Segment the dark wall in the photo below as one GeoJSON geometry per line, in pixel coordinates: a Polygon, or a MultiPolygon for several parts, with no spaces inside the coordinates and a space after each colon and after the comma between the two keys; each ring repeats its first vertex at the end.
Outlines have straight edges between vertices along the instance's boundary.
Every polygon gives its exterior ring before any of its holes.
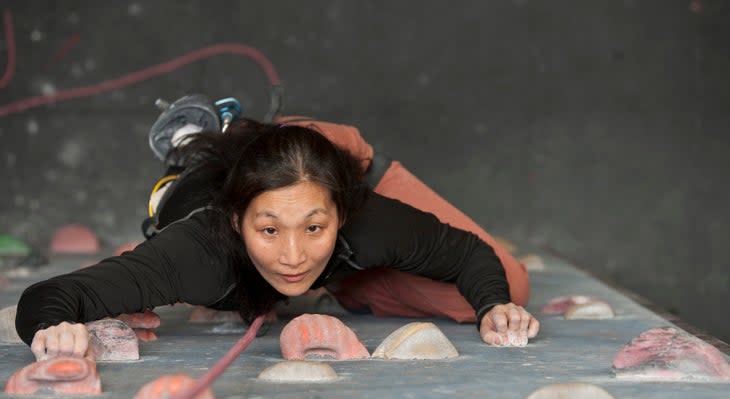
{"type": "MultiPolygon", "coordinates": [[[[493,233],[515,241],[551,248],[598,276],[635,291],[699,327],[729,341],[730,231],[728,176],[730,85],[730,6],[725,1],[606,1],[341,2],[337,1],[279,2],[78,2],[4,2],[12,14],[17,45],[17,63],[11,83],[0,91],[0,104],[106,81],[220,42],[244,43],[259,49],[274,63],[286,86],[285,111],[358,125],[367,139],[397,159],[493,233]]],[[[212,97],[237,96],[251,116],[262,118],[268,104],[266,78],[254,62],[244,57],[222,54],[152,79],[94,96],[32,108],[0,118],[0,232],[10,232],[44,247],[55,228],[70,221],[91,224],[109,246],[139,237],[139,222],[144,216],[148,190],[162,168],[147,147],[147,131],[158,114],[152,104],[157,97],[173,99],[190,92],[204,92],[212,97]]],[[[0,62],[4,63],[7,45],[4,35],[0,62]]]]}

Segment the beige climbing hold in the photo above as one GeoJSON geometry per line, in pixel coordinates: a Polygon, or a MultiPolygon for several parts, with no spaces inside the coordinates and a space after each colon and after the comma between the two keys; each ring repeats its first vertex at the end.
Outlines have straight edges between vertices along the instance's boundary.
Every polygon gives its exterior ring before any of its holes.
{"type": "Polygon", "coordinates": [[[414,322],[401,327],[389,335],[375,350],[372,356],[373,358],[396,359],[442,359],[458,357],[459,353],[450,341],[436,325],[430,322],[414,322]]]}
{"type": "Polygon", "coordinates": [[[22,344],[23,342],[17,333],[15,326],[15,322],[17,307],[17,305],[13,305],[0,310],[0,343],[22,344]]]}
{"type": "Polygon", "coordinates": [[[510,253],[514,252],[516,248],[514,244],[507,240],[501,237],[494,237],[494,239],[499,247],[504,250],[510,253]]]}
{"type": "Polygon", "coordinates": [[[317,361],[293,360],[288,360],[276,364],[265,369],[258,375],[258,379],[267,381],[278,382],[329,382],[339,378],[333,368],[328,363],[317,361]]]}
{"type": "Polygon", "coordinates": [[[596,300],[591,302],[573,305],[565,312],[564,317],[567,319],[609,319],[614,317],[614,313],[610,305],[605,302],[596,300]]]}
{"type": "Polygon", "coordinates": [[[600,387],[592,384],[582,383],[560,383],[545,386],[536,390],[529,395],[526,399],[616,399],[612,395],[600,387]]]}
{"type": "Polygon", "coordinates": [[[545,270],[545,264],[543,260],[540,256],[533,254],[529,254],[519,258],[518,257],[518,261],[526,267],[528,271],[541,271],[545,270]]]}

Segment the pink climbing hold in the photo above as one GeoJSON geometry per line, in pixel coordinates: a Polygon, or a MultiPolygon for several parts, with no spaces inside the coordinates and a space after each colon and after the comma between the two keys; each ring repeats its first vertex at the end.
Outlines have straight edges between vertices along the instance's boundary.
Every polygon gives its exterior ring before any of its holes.
{"type": "Polygon", "coordinates": [[[101,394],[101,382],[94,362],[87,358],[55,357],[33,363],[15,372],[9,379],[5,388],[5,393],[13,395],[25,395],[34,393],[39,390],[44,389],[49,390],[55,393],[79,395],[101,394]]]}
{"type": "Polygon", "coordinates": [[[126,243],[116,248],[113,253],[114,256],[119,256],[123,254],[125,252],[134,250],[140,243],[139,241],[134,241],[132,242],[126,243]]]}
{"type": "MultiPolygon", "coordinates": [[[[171,398],[175,395],[186,390],[194,384],[195,380],[184,374],[177,374],[173,375],[164,375],[144,385],[135,395],[133,399],[152,399],[171,398]]],[[[216,399],[210,388],[206,388],[192,399],[216,399]]]]}
{"type": "Polygon", "coordinates": [[[51,252],[69,254],[96,254],[99,250],[99,242],[97,237],[88,227],[77,224],[70,224],[64,226],[57,230],[52,239],[51,244],[51,252]]]}
{"type": "Polygon", "coordinates": [[[661,380],[665,381],[688,380],[723,381],[730,381],[730,366],[723,355],[718,349],[694,336],[671,327],[650,329],[636,337],[619,351],[613,360],[613,372],[617,378],[641,380],[661,380]]]}
{"type": "Polygon", "coordinates": [[[280,345],[283,357],[288,360],[302,360],[308,357],[327,357],[342,360],[370,358],[370,354],[353,331],[338,319],[329,315],[315,314],[304,314],[290,321],[283,329],[280,336],[280,345]]]}
{"type": "Polygon", "coordinates": [[[575,295],[571,296],[561,296],[551,299],[547,304],[542,307],[541,312],[547,314],[562,314],[575,305],[584,304],[595,301],[600,301],[597,297],[592,296],[575,295]]]}
{"type": "Polygon", "coordinates": [[[139,360],[139,352],[137,336],[132,329],[123,322],[118,319],[107,318],[91,322],[85,324],[91,338],[91,343],[95,352],[96,360],[101,361],[114,361],[139,360]]]}
{"type": "Polygon", "coordinates": [[[156,328],[160,326],[161,322],[159,315],[149,310],[144,312],[139,313],[135,313],[121,314],[115,317],[117,319],[123,322],[132,328],[136,328],[149,329],[156,328]]]}

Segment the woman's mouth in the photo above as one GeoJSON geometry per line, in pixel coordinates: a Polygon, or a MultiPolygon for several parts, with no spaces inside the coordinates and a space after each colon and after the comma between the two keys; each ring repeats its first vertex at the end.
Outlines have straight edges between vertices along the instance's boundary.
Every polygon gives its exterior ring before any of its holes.
{"type": "Polygon", "coordinates": [[[295,283],[299,282],[305,278],[306,272],[298,274],[280,274],[283,280],[284,280],[289,283],[295,283]]]}

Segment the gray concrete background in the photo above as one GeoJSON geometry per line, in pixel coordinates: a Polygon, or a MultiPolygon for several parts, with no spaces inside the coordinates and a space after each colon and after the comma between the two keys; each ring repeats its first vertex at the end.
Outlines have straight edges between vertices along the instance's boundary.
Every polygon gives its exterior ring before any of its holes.
{"type": "MultiPolygon", "coordinates": [[[[414,173],[496,235],[551,250],[597,276],[638,293],[693,324],[729,342],[730,228],[728,177],[730,81],[730,2],[720,1],[600,1],[344,2],[319,0],[304,2],[146,2],[44,1],[26,2],[17,0],[0,5],[12,12],[17,46],[17,66],[11,83],[0,91],[0,105],[114,78],[216,43],[235,42],[257,47],[274,63],[286,86],[285,111],[359,126],[366,138],[406,165],[414,173]]],[[[147,147],[147,130],[158,114],[152,104],[157,97],[172,99],[191,92],[204,92],[212,97],[237,96],[252,116],[263,117],[269,100],[264,75],[249,58],[225,55],[204,60],[159,77],[96,96],[34,108],[0,118],[0,233],[12,233],[44,248],[55,228],[74,221],[91,225],[107,246],[138,238],[149,189],[162,168],[147,147]]],[[[7,41],[2,35],[0,65],[5,65],[7,41]]]]}

